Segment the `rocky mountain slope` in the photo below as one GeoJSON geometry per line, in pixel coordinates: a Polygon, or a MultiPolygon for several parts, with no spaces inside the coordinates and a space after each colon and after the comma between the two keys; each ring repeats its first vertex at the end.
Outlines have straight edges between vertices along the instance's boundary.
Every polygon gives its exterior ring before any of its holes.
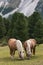
{"type": "MultiPolygon", "coordinates": [[[[2,14],[7,14],[7,13],[12,11],[13,10],[18,7],[21,1],[22,0],[0,0],[0,12],[4,13],[2,14]],[[2,7],[2,5],[3,5],[3,6],[2,7]]],[[[43,17],[43,0],[40,0],[35,10],[39,12],[40,12],[40,13],[43,17]]],[[[27,0],[27,1],[28,1],[29,0],[27,0]]]]}
{"type": "Polygon", "coordinates": [[[43,17],[43,0],[40,0],[36,8],[36,11],[40,12],[40,13],[43,17]]]}

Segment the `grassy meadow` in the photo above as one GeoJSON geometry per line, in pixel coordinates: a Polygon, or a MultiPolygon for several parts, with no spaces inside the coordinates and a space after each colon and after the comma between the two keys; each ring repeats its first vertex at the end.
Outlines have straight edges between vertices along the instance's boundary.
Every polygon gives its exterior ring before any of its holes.
{"type": "Polygon", "coordinates": [[[18,54],[17,50],[14,57],[14,59],[13,61],[10,57],[9,50],[8,46],[2,47],[0,47],[0,65],[43,65],[43,44],[42,44],[36,47],[36,55],[34,57],[33,54],[30,60],[29,61],[26,57],[26,54],[24,60],[20,60],[18,54]]]}

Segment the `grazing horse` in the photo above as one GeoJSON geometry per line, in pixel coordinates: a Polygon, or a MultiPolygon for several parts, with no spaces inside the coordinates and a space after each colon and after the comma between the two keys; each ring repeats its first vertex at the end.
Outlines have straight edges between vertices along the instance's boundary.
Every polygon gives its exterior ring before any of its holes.
{"type": "Polygon", "coordinates": [[[26,56],[29,57],[31,56],[32,53],[32,51],[35,56],[35,53],[36,41],[35,39],[28,39],[30,40],[26,40],[23,44],[24,48],[26,52],[26,56]]]}
{"type": "Polygon", "coordinates": [[[24,50],[22,44],[23,43],[19,40],[13,39],[9,39],[8,44],[10,50],[10,54],[12,59],[14,58],[15,51],[18,50],[19,57],[22,59],[24,59],[24,50]]]}

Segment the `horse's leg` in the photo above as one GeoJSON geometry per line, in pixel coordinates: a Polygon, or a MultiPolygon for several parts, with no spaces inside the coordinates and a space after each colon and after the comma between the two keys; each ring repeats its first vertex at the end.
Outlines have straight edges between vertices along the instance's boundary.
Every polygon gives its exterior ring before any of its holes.
{"type": "Polygon", "coordinates": [[[36,47],[34,47],[33,50],[33,55],[35,55],[35,51],[36,47]]]}
{"type": "Polygon", "coordinates": [[[11,60],[12,59],[14,59],[14,54],[13,51],[14,53],[13,49],[10,49],[11,60]]]}
{"type": "Polygon", "coordinates": [[[25,50],[26,55],[27,57],[27,52],[25,47],[24,51],[25,50]]]}
{"type": "Polygon", "coordinates": [[[26,55],[28,58],[28,55],[26,49],[25,50],[26,55]]]}
{"type": "Polygon", "coordinates": [[[32,52],[32,47],[31,49],[31,54],[32,52]]]}
{"type": "Polygon", "coordinates": [[[15,54],[15,50],[13,50],[13,58],[15,54]]]}

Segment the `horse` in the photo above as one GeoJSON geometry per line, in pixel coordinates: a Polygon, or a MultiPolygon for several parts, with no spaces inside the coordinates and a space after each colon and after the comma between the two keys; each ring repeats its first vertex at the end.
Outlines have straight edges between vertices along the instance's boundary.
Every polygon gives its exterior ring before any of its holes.
{"type": "Polygon", "coordinates": [[[36,45],[36,40],[34,39],[28,39],[30,40],[26,40],[23,44],[26,54],[26,56],[30,58],[33,52],[33,55],[35,55],[35,51],[36,45]]]}
{"type": "Polygon", "coordinates": [[[15,51],[17,50],[20,58],[23,59],[24,59],[24,49],[22,45],[22,42],[20,40],[14,39],[13,38],[8,40],[8,45],[10,50],[10,54],[12,59],[14,58],[15,51]]]}

